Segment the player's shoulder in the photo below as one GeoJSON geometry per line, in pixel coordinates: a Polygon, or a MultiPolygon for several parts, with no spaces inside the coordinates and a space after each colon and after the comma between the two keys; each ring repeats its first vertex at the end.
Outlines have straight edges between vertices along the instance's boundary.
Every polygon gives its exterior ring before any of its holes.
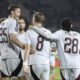
{"type": "Polygon", "coordinates": [[[31,29],[27,29],[29,30],[26,30],[25,34],[26,36],[32,34],[30,33],[34,30],[31,29]]]}
{"type": "Polygon", "coordinates": [[[4,26],[8,24],[10,22],[6,19],[0,23],[2,24],[0,25],[4,26]]]}
{"type": "Polygon", "coordinates": [[[64,32],[65,31],[61,29],[56,31],[52,34],[56,33],[54,34],[63,34],[64,32]]]}
{"type": "Polygon", "coordinates": [[[12,18],[7,18],[8,21],[12,22],[16,22],[16,20],[12,18]]]}
{"type": "Polygon", "coordinates": [[[33,29],[29,29],[25,32],[28,33],[30,33],[34,31],[33,29]]]}
{"type": "Polygon", "coordinates": [[[7,18],[1,23],[6,23],[4,24],[9,23],[14,23],[12,24],[16,23],[16,20],[12,18],[7,18]]]}
{"type": "Polygon", "coordinates": [[[80,37],[80,33],[75,31],[71,31],[71,34],[75,35],[79,35],[80,37]]]}
{"type": "Polygon", "coordinates": [[[40,29],[41,29],[45,32],[50,33],[52,32],[48,29],[44,27],[40,27],[40,29]]]}

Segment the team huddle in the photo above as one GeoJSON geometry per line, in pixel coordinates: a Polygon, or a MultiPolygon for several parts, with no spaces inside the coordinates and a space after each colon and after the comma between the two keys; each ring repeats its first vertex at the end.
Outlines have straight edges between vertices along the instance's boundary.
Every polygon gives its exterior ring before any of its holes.
{"type": "Polygon", "coordinates": [[[55,42],[56,44],[57,51],[59,59],[60,66],[60,70],[61,78],[60,80],[80,80],[80,63],[79,65],[80,59],[80,35],[79,33],[72,30],[73,26],[72,27],[72,22],[71,18],[67,18],[63,19],[62,23],[60,24],[62,25],[61,29],[53,33],[49,30],[45,28],[44,27],[43,25],[45,18],[44,14],[41,12],[35,12],[32,17],[31,25],[29,27],[27,31],[25,31],[26,24],[25,20],[21,15],[21,9],[19,5],[11,5],[8,10],[9,12],[9,17],[5,19],[0,22],[0,76],[1,76],[0,80],[13,80],[14,78],[17,80],[49,80],[50,66],[50,60],[51,42],[55,42]]]}

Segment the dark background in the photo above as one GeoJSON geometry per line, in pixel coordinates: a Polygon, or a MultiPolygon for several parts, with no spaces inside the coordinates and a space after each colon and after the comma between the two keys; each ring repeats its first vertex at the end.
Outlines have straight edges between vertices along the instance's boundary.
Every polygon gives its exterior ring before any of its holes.
{"type": "Polygon", "coordinates": [[[31,21],[31,14],[35,11],[43,11],[46,17],[45,22],[45,27],[49,28],[51,31],[54,31],[59,29],[61,25],[60,24],[61,20],[66,17],[68,17],[72,18],[74,27],[74,31],[75,30],[80,32],[80,0],[0,0],[0,18],[5,17],[9,16],[8,15],[8,10],[7,12],[8,6],[8,5],[13,4],[20,4],[22,7],[23,11],[22,11],[24,16],[25,16],[27,23],[28,25],[31,21]]]}

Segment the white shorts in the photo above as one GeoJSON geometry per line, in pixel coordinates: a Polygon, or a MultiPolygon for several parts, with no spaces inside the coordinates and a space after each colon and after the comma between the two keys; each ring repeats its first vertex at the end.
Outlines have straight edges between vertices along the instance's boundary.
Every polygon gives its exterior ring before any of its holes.
{"type": "Polygon", "coordinates": [[[62,79],[60,80],[80,80],[80,69],[61,69],[60,71],[61,77],[62,79]]]}
{"type": "Polygon", "coordinates": [[[30,65],[30,71],[29,80],[49,80],[49,75],[50,67],[49,66],[51,65],[43,65],[39,64],[41,65],[30,65]]]}
{"type": "Polygon", "coordinates": [[[20,59],[21,58],[17,58],[13,59],[9,59],[1,60],[1,68],[2,66],[1,72],[1,76],[4,77],[13,77],[22,76],[24,72],[22,70],[22,64],[23,64],[20,59]]]}

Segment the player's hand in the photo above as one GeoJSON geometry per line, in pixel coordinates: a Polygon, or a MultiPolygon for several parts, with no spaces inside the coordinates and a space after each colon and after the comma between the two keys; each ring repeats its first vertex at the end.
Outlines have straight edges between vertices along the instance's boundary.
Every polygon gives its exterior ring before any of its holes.
{"type": "Polygon", "coordinates": [[[23,63],[23,68],[24,72],[28,74],[30,70],[28,64],[27,63],[29,62],[25,61],[23,63]]]}
{"type": "Polygon", "coordinates": [[[23,69],[26,74],[28,74],[30,70],[28,65],[26,66],[27,65],[23,65],[23,69]]]}
{"type": "Polygon", "coordinates": [[[29,70],[29,66],[23,66],[23,69],[25,73],[29,73],[30,69],[29,70]]]}

